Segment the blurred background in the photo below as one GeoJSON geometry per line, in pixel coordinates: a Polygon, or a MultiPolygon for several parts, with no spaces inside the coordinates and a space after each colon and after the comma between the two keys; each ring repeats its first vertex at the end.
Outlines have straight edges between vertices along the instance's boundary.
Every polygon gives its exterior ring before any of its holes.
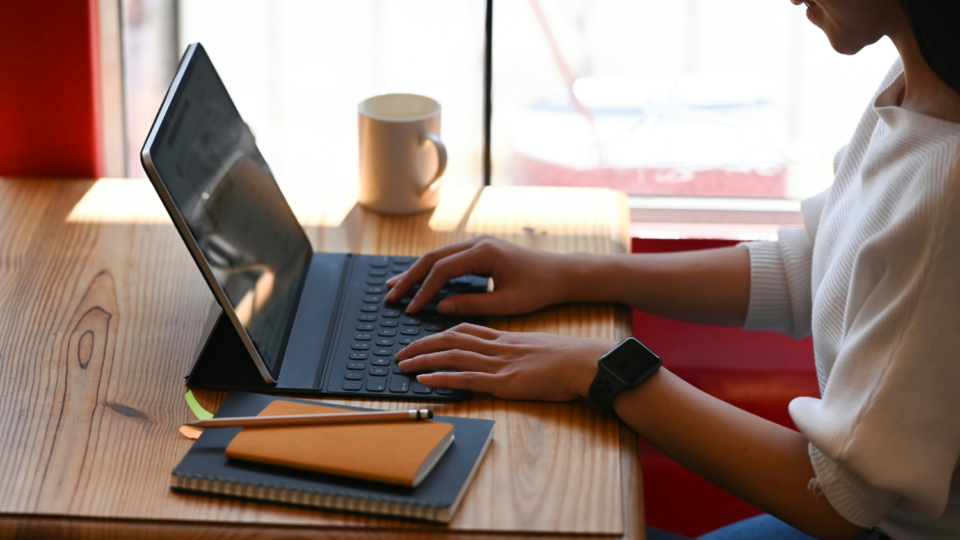
{"type": "MultiPolygon", "coordinates": [[[[745,208],[796,211],[796,201],[820,192],[832,182],[832,157],[847,140],[897,53],[886,39],[850,58],[833,52],[822,32],[805,20],[804,9],[784,0],[673,0],[502,0],[493,4],[492,183],[496,185],[606,186],[631,193],[633,208],[745,208]]],[[[443,107],[442,134],[451,154],[445,182],[456,185],[482,185],[484,0],[122,0],[128,175],[143,176],[138,154],[186,44],[203,43],[280,183],[309,182],[352,188],[357,182],[357,103],[370,95],[388,92],[417,92],[438,99],[443,107]]]]}

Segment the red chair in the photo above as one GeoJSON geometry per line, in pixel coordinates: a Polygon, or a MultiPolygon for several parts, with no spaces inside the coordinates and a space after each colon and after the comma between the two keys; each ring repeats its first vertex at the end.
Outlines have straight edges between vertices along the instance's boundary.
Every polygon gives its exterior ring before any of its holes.
{"type": "MultiPolygon", "coordinates": [[[[698,388],[720,399],[779,424],[795,429],[787,410],[788,403],[797,396],[819,396],[811,339],[793,340],[783,335],[769,332],[756,332],[673,321],[634,310],[634,335],[663,358],[664,366],[698,388]]],[[[688,536],[696,536],[725,525],[761,513],[758,509],[730,495],[697,476],[641,440],[641,451],[646,520],[648,525],[688,536]]],[[[637,253],[657,253],[706,249],[736,245],[736,241],[633,239],[632,252],[637,253]]]]}

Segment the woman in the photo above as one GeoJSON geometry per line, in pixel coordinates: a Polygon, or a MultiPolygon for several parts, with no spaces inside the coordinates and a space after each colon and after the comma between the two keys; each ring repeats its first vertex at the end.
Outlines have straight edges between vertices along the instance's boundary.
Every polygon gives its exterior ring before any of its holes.
{"type": "MultiPolygon", "coordinates": [[[[802,203],[804,228],[781,228],[778,241],[751,243],[731,248],[674,254],[622,256],[552,255],[482,238],[436,250],[390,281],[389,300],[399,300],[415,282],[424,282],[408,309],[416,313],[449,278],[472,272],[493,276],[496,292],[443,300],[439,311],[460,315],[524,313],[560,302],[623,302],[652,313],[697,322],[781,331],[797,337],[812,333],[822,399],[797,398],[789,408],[800,433],[779,426],[707,396],[664,369],[616,395],[612,406],[619,418],[668,455],[705,478],[770,513],[709,534],[704,538],[880,538],[885,534],[895,539],[960,538],[960,331],[956,328],[960,301],[960,153],[960,2],[939,0],[807,0],[807,17],[825,32],[835,50],[849,55],[887,35],[901,54],[847,146],[837,155],[835,183],[829,190],[802,203]]],[[[617,344],[603,340],[502,332],[467,325],[414,343],[396,356],[405,371],[459,370],[418,376],[425,385],[474,390],[509,399],[569,400],[587,396],[601,357],[617,344]]]]}

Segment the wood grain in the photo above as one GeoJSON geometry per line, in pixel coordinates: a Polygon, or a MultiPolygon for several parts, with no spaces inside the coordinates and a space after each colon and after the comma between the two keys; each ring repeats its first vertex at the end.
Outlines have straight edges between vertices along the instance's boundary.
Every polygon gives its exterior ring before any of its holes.
{"type": "MultiPolygon", "coordinates": [[[[642,499],[636,436],[583,403],[505,402],[481,394],[464,403],[432,405],[439,413],[497,420],[493,444],[452,524],[443,526],[170,492],[169,474],[191,445],[175,431],[191,417],[183,398],[183,383],[211,296],[172,225],[142,196],[136,213],[122,207],[122,199],[150,189],[146,181],[0,181],[0,434],[0,536],[112,537],[152,536],[243,537],[253,529],[226,524],[257,524],[264,537],[328,534],[333,537],[484,537],[487,533],[621,537],[642,538],[642,499]]],[[[355,204],[353,195],[308,188],[287,194],[317,250],[412,255],[480,234],[492,234],[526,246],[560,252],[622,253],[627,251],[627,207],[623,193],[598,189],[497,188],[446,191],[436,211],[404,217],[374,215],[355,204]]],[[[621,339],[630,333],[629,311],[605,305],[570,305],[550,308],[528,316],[490,319],[491,326],[510,331],[537,331],[621,339]]],[[[388,409],[409,408],[412,403],[352,400],[349,404],[388,409]]],[[[214,410],[226,394],[196,390],[202,405],[214,410]]]]}

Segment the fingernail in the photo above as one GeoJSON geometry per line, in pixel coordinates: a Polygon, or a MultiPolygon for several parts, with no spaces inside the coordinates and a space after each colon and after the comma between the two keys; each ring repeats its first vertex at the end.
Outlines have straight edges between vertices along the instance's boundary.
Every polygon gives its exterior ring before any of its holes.
{"type": "Polygon", "coordinates": [[[398,364],[401,369],[401,370],[405,370],[405,367],[409,364],[409,360],[403,360],[405,361],[400,361],[398,364]]]}
{"type": "Polygon", "coordinates": [[[416,376],[417,381],[421,383],[426,385],[426,384],[429,379],[430,375],[428,374],[422,374],[416,376]]]}

